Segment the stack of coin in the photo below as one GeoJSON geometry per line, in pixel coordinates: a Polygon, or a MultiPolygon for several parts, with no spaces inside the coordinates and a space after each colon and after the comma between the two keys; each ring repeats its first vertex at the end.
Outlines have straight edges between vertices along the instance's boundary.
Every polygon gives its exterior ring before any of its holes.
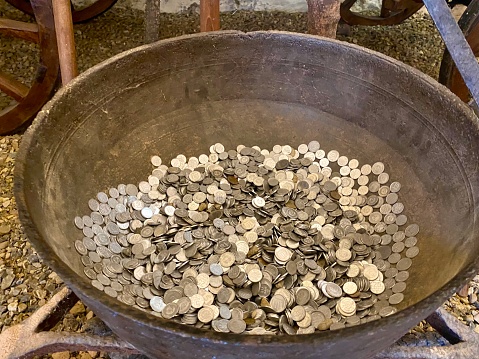
{"type": "Polygon", "coordinates": [[[399,194],[402,186],[398,181],[388,184],[390,177],[383,162],[360,165],[358,160],[341,155],[335,150],[325,152],[317,140],[297,147],[276,145],[270,150],[240,145],[228,152],[220,142],[212,145],[208,154],[188,158],[181,154],[172,159],[168,167],[158,155],[151,158],[154,169],[148,179],[137,184],[122,184],[99,193],[87,202],[91,213],[74,219],[75,226],[83,232],[83,239],[76,240],[74,244],[84,266],[84,273],[94,287],[124,303],[166,319],[224,333],[273,334],[303,334],[361,324],[397,312],[396,304],[402,303],[412,261],[419,253],[417,245],[418,225],[408,223],[399,194]]]}

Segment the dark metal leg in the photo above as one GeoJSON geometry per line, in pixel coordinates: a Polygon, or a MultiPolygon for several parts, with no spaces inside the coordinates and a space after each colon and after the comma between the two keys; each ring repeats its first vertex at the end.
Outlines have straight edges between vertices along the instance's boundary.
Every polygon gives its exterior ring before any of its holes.
{"type": "MultiPolygon", "coordinates": [[[[132,345],[120,339],[109,332],[102,335],[95,335],[86,333],[48,332],[79,299],[67,288],[62,288],[47,304],[36,311],[33,315],[23,322],[4,331],[0,336],[0,359],[27,359],[33,356],[62,351],[99,351],[119,353],[113,357],[125,359],[130,354],[141,354],[132,345]]],[[[444,309],[440,308],[425,320],[440,334],[449,341],[450,345],[442,346],[408,346],[396,344],[374,357],[374,359],[470,359],[478,358],[479,348],[479,335],[463,324],[444,309]]]]}
{"type": "Polygon", "coordinates": [[[128,343],[119,339],[115,336],[111,335],[107,336],[101,336],[82,333],[54,332],[44,331],[51,329],[78,300],[74,293],[67,288],[63,288],[45,305],[38,310],[30,317],[22,323],[9,328],[0,335],[0,359],[26,359],[34,356],[62,351],[76,351],[80,350],[89,351],[98,351],[132,353],[139,353],[136,349],[128,343]]]}
{"type": "Polygon", "coordinates": [[[395,345],[376,356],[374,359],[411,359],[415,358],[420,359],[468,359],[477,358],[479,354],[479,335],[463,324],[451,314],[447,312],[444,308],[440,308],[425,320],[440,334],[452,344],[445,346],[421,347],[410,347],[395,345]]]}

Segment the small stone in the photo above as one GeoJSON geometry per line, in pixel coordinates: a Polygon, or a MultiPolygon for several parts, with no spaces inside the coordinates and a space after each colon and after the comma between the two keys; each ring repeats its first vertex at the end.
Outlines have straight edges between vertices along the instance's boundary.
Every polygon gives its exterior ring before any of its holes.
{"type": "Polygon", "coordinates": [[[13,302],[8,304],[7,308],[9,312],[16,312],[18,308],[18,302],[16,301],[13,302]]]}
{"type": "Polygon", "coordinates": [[[89,311],[86,316],[86,319],[89,320],[92,318],[93,318],[94,314],[92,311],[89,311]]]}
{"type": "Polygon", "coordinates": [[[49,276],[49,278],[55,282],[55,284],[61,284],[64,282],[61,279],[56,273],[52,272],[49,276]]]}
{"type": "Polygon", "coordinates": [[[4,235],[9,233],[11,230],[11,226],[7,224],[2,224],[4,225],[0,225],[0,235],[4,235]]]}
{"type": "Polygon", "coordinates": [[[466,285],[464,286],[457,292],[458,296],[463,297],[467,297],[468,295],[469,285],[466,285]]]}
{"type": "Polygon", "coordinates": [[[67,313],[63,319],[63,325],[65,330],[70,331],[76,331],[79,329],[80,325],[80,324],[71,313],[67,313]]]}
{"type": "Polygon", "coordinates": [[[75,315],[83,314],[85,311],[85,307],[82,302],[78,302],[69,310],[70,314],[75,315]]]}
{"type": "Polygon", "coordinates": [[[78,358],[81,359],[92,359],[92,356],[87,352],[79,352],[79,354],[78,358]]]}
{"type": "Polygon", "coordinates": [[[468,300],[470,304],[471,304],[475,302],[477,302],[477,294],[475,293],[471,293],[470,295],[469,293],[468,300]]]}
{"type": "Polygon", "coordinates": [[[27,305],[24,303],[20,303],[18,306],[18,312],[23,312],[27,309],[27,305]]]}
{"type": "Polygon", "coordinates": [[[70,352],[66,351],[62,352],[54,353],[51,355],[53,359],[69,359],[70,357],[70,352]]]}
{"type": "Polygon", "coordinates": [[[9,274],[2,280],[0,288],[2,290],[4,290],[10,287],[13,282],[13,281],[15,277],[13,275],[9,274]]]}
{"type": "Polygon", "coordinates": [[[88,351],[88,355],[89,353],[92,358],[97,358],[99,355],[99,353],[94,351],[88,351]]]}
{"type": "Polygon", "coordinates": [[[0,245],[0,250],[3,250],[8,247],[9,243],[8,241],[3,241],[5,242],[1,242],[0,245]]]}
{"type": "Polygon", "coordinates": [[[97,317],[95,317],[88,320],[87,320],[83,326],[83,331],[90,334],[97,335],[104,335],[111,334],[111,330],[102,320],[97,317]]]}

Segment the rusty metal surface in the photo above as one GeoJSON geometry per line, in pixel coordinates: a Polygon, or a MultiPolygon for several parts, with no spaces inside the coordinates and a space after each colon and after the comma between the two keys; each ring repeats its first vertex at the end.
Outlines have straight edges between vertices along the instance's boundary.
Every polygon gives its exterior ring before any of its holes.
{"type": "Polygon", "coordinates": [[[479,353],[479,334],[475,333],[473,329],[469,328],[452,315],[443,308],[440,308],[430,315],[426,320],[436,331],[449,341],[451,345],[445,346],[417,347],[411,347],[394,345],[385,351],[373,358],[375,359],[469,359],[476,358],[479,353]]]}
{"type": "Polygon", "coordinates": [[[45,305],[40,308],[26,320],[19,324],[9,328],[0,334],[0,359],[27,359],[39,355],[53,353],[61,351],[73,351],[84,350],[131,353],[139,353],[131,345],[119,339],[115,336],[96,336],[83,333],[55,332],[49,331],[78,300],[76,296],[72,291],[65,287],[52,297],[45,305]]]}
{"type": "Polygon", "coordinates": [[[125,52],[83,73],[58,93],[44,109],[24,136],[16,163],[15,192],[22,224],[35,249],[87,306],[93,310],[115,333],[152,358],[188,357],[193,352],[197,358],[292,358],[317,358],[318,353],[328,358],[369,358],[390,346],[421,320],[429,315],[479,271],[479,245],[477,234],[479,183],[476,164],[479,160],[479,130],[473,112],[449,91],[418,71],[390,58],[356,46],[311,36],[276,32],[239,33],[234,31],[185,36],[145,46],[125,52]],[[72,244],[77,235],[71,219],[87,209],[87,200],[100,188],[126,181],[137,182],[150,171],[148,161],[140,160],[156,153],[166,158],[181,153],[188,156],[200,153],[219,140],[227,147],[240,143],[270,147],[277,143],[298,144],[318,137],[324,148],[334,148],[343,153],[356,153],[361,163],[380,157],[386,163],[394,164],[390,174],[407,187],[404,197],[410,219],[421,224],[421,252],[411,273],[411,281],[420,284],[408,286],[405,304],[397,314],[368,324],[324,333],[296,336],[245,336],[208,332],[162,319],[120,303],[92,287],[83,273],[80,260],[72,244]]]}
{"type": "MultiPolygon", "coordinates": [[[[75,351],[79,350],[88,351],[117,352],[125,355],[141,353],[132,346],[108,332],[102,335],[94,335],[83,333],[55,332],[48,332],[74,304],[79,299],[66,287],[61,290],[44,306],[39,309],[28,319],[22,323],[6,330],[0,336],[1,359],[29,359],[36,355],[49,354],[61,351],[75,351]]],[[[374,359],[411,359],[415,358],[430,359],[467,359],[474,358],[479,352],[479,335],[463,324],[457,319],[442,308],[440,308],[426,319],[432,327],[450,342],[449,346],[416,347],[400,345],[394,345],[383,352],[374,357],[374,359]]]]}
{"type": "MultiPolygon", "coordinates": [[[[441,65],[439,76],[439,82],[440,82],[449,88],[465,102],[469,102],[471,97],[466,85],[457,69],[451,56],[446,48],[441,65]]],[[[466,39],[475,55],[479,56],[479,0],[473,0],[467,8],[459,20],[458,24],[466,39]]]]}
{"type": "Polygon", "coordinates": [[[479,103],[479,65],[475,55],[465,38],[459,26],[453,16],[446,2],[434,0],[423,0],[426,7],[442,37],[448,50],[469,90],[476,103],[479,103]]]}

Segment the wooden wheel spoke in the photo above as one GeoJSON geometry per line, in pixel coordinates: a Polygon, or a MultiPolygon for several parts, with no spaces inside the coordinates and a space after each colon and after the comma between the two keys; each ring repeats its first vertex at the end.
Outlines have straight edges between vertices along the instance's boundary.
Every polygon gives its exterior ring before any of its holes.
{"type": "MultiPolygon", "coordinates": [[[[94,1],[89,1],[87,6],[75,8],[72,2],[72,16],[74,23],[83,22],[93,18],[101,14],[106,11],[115,4],[118,0],[96,0],[94,1]]],[[[33,10],[31,4],[29,0],[5,0],[15,7],[28,14],[33,15],[33,10]]]]}
{"type": "Polygon", "coordinates": [[[0,90],[13,98],[17,101],[21,101],[23,99],[28,95],[29,89],[26,85],[15,79],[10,75],[4,72],[0,72],[0,90]]]}
{"type": "Polygon", "coordinates": [[[0,32],[7,35],[23,39],[29,41],[38,43],[39,39],[38,28],[37,24],[24,22],[8,19],[0,18],[0,32]]]}

